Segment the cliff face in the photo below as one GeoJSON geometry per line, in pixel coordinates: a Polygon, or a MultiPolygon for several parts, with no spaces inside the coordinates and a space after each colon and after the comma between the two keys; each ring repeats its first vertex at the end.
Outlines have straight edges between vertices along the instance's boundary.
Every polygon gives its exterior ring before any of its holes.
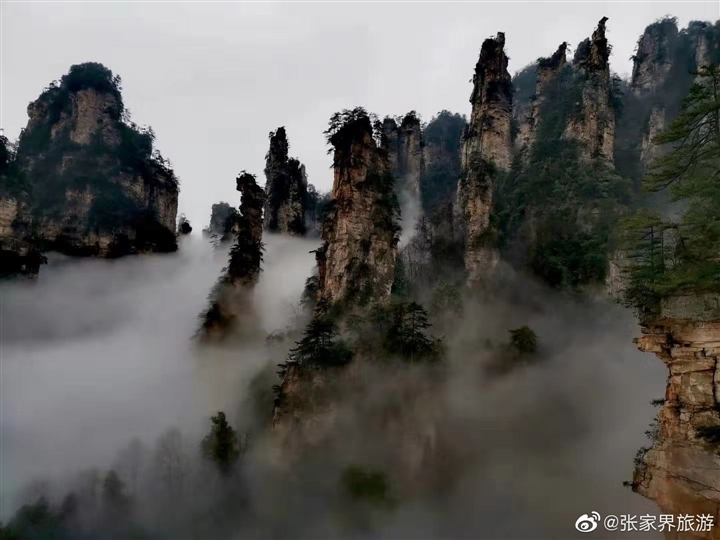
{"type": "Polygon", "coordinates": [[[612,165],[614,157],[615,114],[611,106],[611,83],[609,65],[610,46],[605,36],[607,18],[603,17],[599,23],[591,38],[580,43],[576,51],[573,62],[576,73],[582,80],[582,88],[579,109],[571,118],[565,128],[563,137],[581,142],[581,157],[588,162],[597,157],[612,165]]]}
{"type": "Polygon", "coordinates": [[[498,170],[505,171],[509,169],[512,158],[512,89],[511,78],[507,70],[508,58],[504,51],[504,33],[499,33],[495,39],[488,39],[483,43],[473,79],[474,87],[471,95],[472,111],[462,150],[462,171],[457,194],[457,208],[466,239],[465,267],[469,287],[476,287],[491,274],[499,259],[498,253],[492,242],[490,231],[490,217],[492,209],[493,184],[498,170]]]}
{"type": "Polygon", "coordinates": [[[659,90],[665,81],[672,68],[678,39],[678,30],[676,24],[655,24],[647,27],[638,42],[636,54],[633,58],[633,69],[631,83],[632,90],[635,95],[642,96],[651,94],[659,90]]]}
{"type": "Polygon", "coordinates": [[[424,171],[423,141],[420,120],[413,111],[405,116],[400,125],[398,133],[398,146],[397,169],[396,178],[399,183],[400,190],[404,189],[412,193],[416,196],[419,196],[421,178],[424,171]]]}
{"type": "Polygon", "coordinates": [[[256,184],[255,176],[243,171],[236,180],[238,190],[242,195],[240,211],[235,220],[235,241],[230,253],[228,267],[211,293],[211,303],[203,318],[203,322],[200,334],[203,339],[222,339],[254,327],[255,319],[252,303],[252,290],[258,280],[261,268],[263,245],[262,241],[263,225],[263,207],[265,203],[265,191],[256,184]]]}
{"type": "Polygon", "coordinates": [[[45,258],[34,248],[32,241],[32,216],[28,203],[28,194],[17,182],[13,182],[14,173],[13,169],[15,158],[12,147],[4,136],[0,135],[0,276],[9,276],[18,274],[32,276],[36,275],[45,258]]]}
{"type": "Polygon", "coordinates": [[[307,190],[308,184],[304,166],[296,159],[288,157],[289,145],[284,126],[270,133],[270,147],[266,156],[266,164],[265,171],[266,180],[265,227],[268,231],[301,235],[306,233],[305,216],[308,195],[307,190]]]}
{"type": "Polygon", "coordinates": [[[115,256],[146,251],[171,251],[177,248],[175,236],[178,190],[177,180],[167,164],[152,148],[154,136],[152,131],[142,131],[123,121],[124,107],[120,93],[119,80],[100,64],[84,64],[72,67],[59,84],[53,84],[28,108],[29,122],[20,139],[17,155],[17,171],[31,196],[28,201],[32,218],[33,237],[37,247],[75,255],[115,256]]]}
{"type": "MultiPolygon", "coordinates": [[[[669,372],[664,403],[658,416],[659,427],[653,446],[639,456],[633,479],[633,490],[658,503],[663,513],[682,514],[709,514],[717,517],[720,507],[720,363],[720,298],[710,297],[699,300],[695,298],[677,298],[664,306],[662,318],[642,325],[643,336],[636,341],[640,350],[654,353],[667,365],[669,372]]],[[[697,532],[684,537],[691,538],[718,538],[717,534],[697,532]]]]}
{"type": "Polygon", "coordinates": [[[322,238],[324,243],[316,253],[318,268],[318,296],[332,304],[342,299],[351,303],[388,300],[394,275],[398,239],[397,202],[393,193],[393,178],[387,153],[374,141],[372,121],[363,109],[345,112],[345,116],[327,138],[334,149],[334,180],[332,192],[332,207],[328,218],[323,225],[322,238]]]}
{"type": "MultiPolygon", "coordinates": [[[[520,148],[527,150],[532,148],[535,142],[537,135],[537,128],[541,120],[541,111],[546,101],[548,92],[553,87],[558,83],[558,77],[561,71],[566,64],[566,57],[567,43],[563,42],[552,56],[548,58],[543,58],[538,61],[536,73],[535,93],[531,101],[529,114],[526,122],[522,124],[523,127],[520,132],[519,137],[521,141],[520,148]]],[[[529,155],[529,151],[525,153],[526,159],[529,155]]]]}

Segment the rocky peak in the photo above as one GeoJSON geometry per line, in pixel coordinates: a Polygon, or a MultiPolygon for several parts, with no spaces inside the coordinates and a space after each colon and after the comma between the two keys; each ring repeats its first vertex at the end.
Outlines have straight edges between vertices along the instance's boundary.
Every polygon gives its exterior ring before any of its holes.
{"type": "Polygon", "coordinates": [[[526,149],[525,157],[527,158],[534,143],[537,135],[537,128],[540,122],[540,119],[542,107],[546,100],[548,91],[551,85],[556,82],[559,74],[567,62],[566,54],[567,50],[567,43],[563,42],[552,56],[548,58],[539,58],[537,65],[537,70],[535,88],[535,94],[531,101],[530,113],[527,122],[522,138],[523,139],[521,148],[526,149]]]}
{"type": "Polygon", "coordinates": [[[638,96],[643,96],[655,92],[664,82],[673,65],[678,37],[678,29],[674,19],[668,18],[648,26],[639,40],[636,53],[633,58],[633,68],[631,86],[633,93],[638,96]]]}
{"type": "Polygon", "coordinates": [[[399,151],[399,129],[396,120],[390,117],[385,117],[382,124],[382,138],[381,145],[383,149],[387,154],[391,169],[396,176],[397,177],[399,151]]]}
{"type": "Polygon", "coordinates": [[[610,46],[605,36],[607,17],[603,17],[590,38],[580,43],[574,56],[573,65],[579,77],[577,83],[582,86],[578,111],[570,119],[563,134],[564,138],[579,141],[581,148],[581,158],[587,162],[600,158],[612,166],[614,158],[615,113],[611,105],[611,85],[609,65],[610,46]]]}
{"type": "Polygon", "coordinates": [[[17,156],[17,176],[24,184],[29,195],[27,203],[32,220],[32,234],[36,248],[53,250],[73,255],[115,256],[146,251],[171,251],[177,248],[175,235],[178,191],[178,182],[167,162],[153,149],[154,133],[126,121],[119,77],[100,64],[87,63],[73,66],[59,82],[52,83],[28,109],[29,121],[19,140],[17,156]]]}
{"type": "Polygon", "coordinates": [[[252,290],[258,280],[261,269],[263,246],[262,240],[263,226],[263,209],[265,201],[265,191],[257,184],[255,176],[243,170],[236,180],[237,189],[241,194],[240,212],[235,216],[235,240],[230,252],[229,262],[224,274],[212,290],[210,306],[202,317],[203,321],[200,334],[203,339],[223,339],[254,327],[256,323],[252,303],[252,290]]]}
{"type": "Polygon", "coordinates": [[[492,197],[497,171],[509,169],[512,157],[512,87],[510,74],[507,70],[508,58],[504,51],[504,33],[498,33],[496,38],[486,39],[483,44],[473,79],[473,90],[471,95],[472,111],[469,125],[464,138],[461,179],[458,185],[457,209],[464,232],[466,245],[465,265],[469,287],[476,287],[491,274],[498,260],[498,255],[490,234],[490,215],[492,211],[492,197]]]}
{"type": "Polygon", "coordinates": [[[241,198],[239,222],[240,228],[245,230],[254,244],[260,244],[262,239],[263,219],[262,213],[265,200],[265,191],[257,184],[255,175],[242,171],[236,180],[236,188],[241,194],[241,198]]]}
{"type": "Polygon", "coordinates": [[[420,120],[415,111],[411,111],[403,119],[400,125],[398,133],[398,146],[397,169],[396,179],[400,182],[400,188],[407,190],[416,195],[419,195],[420,184],[420,180],[424,170],[423,149],[424,145],[420,120]]]}
{"type": "Polygon", "coordinates": [[[611,50],[607,39],[605,35],[606,31],[606,27],[607,17],[603,17],[599,22],[590,39],[583,40],[578,46],[575,53],[573,63],[578,67],[585,71],[588,75],[594,72],[605,73],[609,73],[609,58],[611,50]]]}
{"type": "Polygon", "coordinates": [[[302,235],[306,233],[305,216],[307,201],[307,179],[304,166],[296,159],[288,157],[289,145],[285,128],[280,127],[269,135],[270,145],[266,158],[265,174],[266,180],[265,226],[268,231],[302,235]]]}
{"type": "Polygon", "coordinates": [[[224,242],[230,240],[237,231],[237,222],[239,215],[239,211],[226,202],[221,202],[212,205],[210,221],[208,227],[203,230],[204,234],[220,242],[224,242]]]}
{"type": "Polygon", "coordinates": [[[360,305],[373,301],[384,301],[389,298],[394,274],[399,229],[397,223],[397,200],[393,192],[394,182],[387,152],[378,143],[383,139],[382,126],[363,109],[359,107],[334,114],[326,133],[328,142],[332,145],[334,174],[331,209],[322,229],[323,246],[316,252],[318,267],[318,298],[332,304],[342,300],[352,305],[360,305]]]}
{"type": "Polygon", "coordinates": [[[508,58],[504,51],[505,35],[501,32],[494,38],[486,39],[483,43],[473,78],[473,89],[470,99],[472,110],[468,131],[466,135],[465,155],[476,154],[484,159],[492,162],[501,169],[508,169],[511,161],[511,133],[510,126],[512,115],[512,88],[511,77],[507,69],[508,58]]]}

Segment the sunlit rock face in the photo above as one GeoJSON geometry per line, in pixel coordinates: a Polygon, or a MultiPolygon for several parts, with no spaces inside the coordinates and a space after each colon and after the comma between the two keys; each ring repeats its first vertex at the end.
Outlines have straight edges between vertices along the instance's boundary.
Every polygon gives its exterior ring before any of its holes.
{"type": "Polygon", "coordinates": [[[483,44],[473,79],[473,91],[471,95],[472,111],[468,128],[465,135],[462,153],[462,171],[457,194],[457,210],[466,240],[465,267],[468,285],[475,289],[491,275],[499,259],[498,253],[489,234],[494,182],[497,172],[509,170],[512,158],[512,87],[511,78],[507,69],[508,58],[504,51],[505,38],[503,33],[498,33],[496,38],[487,39],[483,44]]]}
{"type": "MultiPolygon", "coordinates": [[[[674,298],[663,305],[662,318],[644,323],[642,327],[643,336],[636,340],[640,350],[655,353],[666,365],[669,371],[664,402],[658,416],[659,429],[653,445],[641,458],[636,467],[633,480],[633,489],[657,503],[663,512],[675,514],[709,514],[717,517],[720,507],[720,371],[718,361],[720,357],[720,298],[716,296],[674,298]]],[[[718,538],[717,532],[699,533],[687,533],[686,538],[718,538]]]]}
{"type": "Polygon", "coordinates": [[[563,137],[581,142],[581,157],[588,162],[598,157],[612,165],[614,157],[615,114],[610,104],[611,86],[609,63],[610,49],[607,38],[605,36],[607,18],[602,18],[591,38],[585,40],[578,45],[573,61],[576,74],[584,79],[578,113],[574,114],[566,126],[563,137]]]}
{"type": "Polygon", "coordinates": [[[275,132],[270,132],[270,145],[266,158],[265,174],[266,178],[265,227],[268,231],[299,235],[306,234],[305,216],[307,204],[307,192],[308,186],[305,168],[296,158],[288,158],[289,144],[284,126],[278,128],[275,132]]]}
{"type": "Polygon", "coordinates": [[[341,300],[359,304],[389,300],[394,274],[398,240],[397,203],[393,194],[393,177],[388,155],[373,138],[373,127],[369,116],[361,114],[345,124],[329,139],[334,149],[334,179],[332,193],[332,208],[322,230],[323,245],[315,252],[318,265],[318,298],[333,304],[341,300]]]}
{"type": "Polygon", "coordinates": [[[127,122],[118,79],[101,64],[84,64],[71,67],[70,73],[46,89],[39,98],[28,106],[29,123],[20,138],[17,156],[17,166],[30,194],[28,201],[32,218],[33,241],[39,249],[60,251],[67,254],[112,257],[132,253],[152,251],[171,251],[177,248],[175,233],[178,198],[178,182],[169,166],[153,149],[154,135],[151,130],[143,131],[127,122]]]}
{"type": "Polygon", "coordinates": [[[263,230],[263,207],[265,203],[265,192],[257,183],[254,175],[242,171],[236,181],[238,190],[241,194],[240,212],[235,219],[234,231],[235,239],[230,254],[229,262],[224,274],[211,292],[209,307],[202,317],[203,322],[199,334],[202,339],[218,340],[250,333],[256,329],[257,318],[252,299],[252,291],[257,283],[261,269],[263,246],[262,238],[263,230]]]}

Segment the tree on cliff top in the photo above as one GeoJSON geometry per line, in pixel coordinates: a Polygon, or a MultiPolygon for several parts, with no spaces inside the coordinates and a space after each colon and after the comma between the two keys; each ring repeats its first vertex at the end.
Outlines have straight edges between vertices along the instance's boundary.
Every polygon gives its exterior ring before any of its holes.
{"type": "Polygon", "coordinates": [[[720,94],[720,69],[717,64],[701,68],[679,115],[666,131],[655,139],[656,144],[673,144],[671,151],[655,160],[644,180],[644,188],[652,193],[668,188],[674,200],[685,202],[685,209],[679,221],[671,222],[645,212],[636,216],[626,224],[626,234],[630,240],[628,246],[633,261],[629,268],[630,293],[625,296],[626,302],[641,311],[654,310],[661,299],[677,294],[699,294],[720,291],[720,211],[720,94]],[[666,245],[662,233],[670,229],[674,232],[671,246],[666,245]]]}

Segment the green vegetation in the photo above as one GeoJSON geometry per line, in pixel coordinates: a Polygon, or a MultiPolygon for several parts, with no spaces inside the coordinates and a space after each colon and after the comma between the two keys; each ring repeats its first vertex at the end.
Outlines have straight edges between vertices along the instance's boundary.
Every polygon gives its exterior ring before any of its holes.
{"type": "Polygon", "coordinates": [[[338,327],[329,316],[317,314],[307,326],[302,337],[288,355],[288,361],[302,365],[310,365],[322,367],[338,366],[346,364],[351,361],[353,353],[343,341],[338,339],[338,327]]]}
{"type": "Polygon", "coordinates": [[[427,331],[431,326],[428,320],[428,315],[423,306],[413,301],[396,301],[387,306],[381,305],[375,305],[370,315],[370,319],[376,332],[382,336],[382,346],[385,352],[398,356],[411,362],[424,361],[433,361],[441,358],[444,353],[442,340],[427,336],[427,331]]]}
{"type": "Polygon", "coordinates": [[[384,472],[375,470],[370,470],[357,465],[351,465],[344,470],[341,477],[341,483],[346,494],[353,500],[366,502],[375,505],[386,506],[392,503],[389,483],[384,472]]]}
{"type": "Polygon", "coordinates": [[[443,110],[431,119],[423,133],[423,137],[427,153],[431,157],[420,180],[420,191],[422,207],[426,215],[430,215],[447,202],[454,200],[457,189],[457,181],[460,176],[460,149],[463,132],[467,124],[464,116],[443,110]]]}
{"type": "Polygon", "coordinates": [[[234,429],[228,423],[224,412],[220,411],[215,416],[211,417],[212,426],[209,434],[202,440],[201,447],[202,455],[207,459],[213,462],[221,473],[226,476],[231,474],[243,453],[238,436],[234,429]]]}
{"type": "Polygon", "coordinates": [[[717,255],[720,251],[720,186],[718,180],[720,173],[720,68],[715,64],[700,70],[680,113],[666,131],[656,139],[657,144],[671,144],[671,150],[654,161],[644,180],[644,188],[651,192],[669,190],[674,201],[683,201],[682,215],[677,219],[668,219],[647,210],[640,211],[625,222],[625,245],[630,261],[627,269],[629,281],[624,301],[643,315],[657,314],[662,299],[676,295],[697,295],[720,291],[720,261],[717,255]]]}
{"type": "Polygon", "coordinates": [[[630,197],[629,184],[599,158],[587,163],[581,159],[579,143],[563,138],[563,132],[569,120],[578,117],[584,79],[567,66],[559,72],[556,83],[548,86],[540,112],[536,141],[525,160],[522,156],[516,158],[508,174],[499,175],[496,186],[495,207],[490,223],[497,231],[499,246],[515,266],[528,267],[551,287],[576,288],[603,280],[608,266],[608,254],[612,246],[614,228],[630,197]]]}
{"type": "Polygon", "coordinates": [[[534,355],[537,351],[537,337],[534,331],[526,325],[515,329],[509,330],[510,336],[510,347],[517,355],[521,356],[534,355]]]}
{"type": "MultiPolygon", "coordinates": [[[[92,199],[86,231],[112,232],[114,236],[120,231],[131,229],[139,233],[132,247],[127,238],[117,237],[116,253],[145,249],[164,251],[176,249],[175,233],[160,223],[153,210],[158,196],[175,196],[178,190],[178,182],[170,165],[153,147],[155,136],[151,128],[144,129],[130,122],[122,101],[120,78],[99,63],[73,65],[68,74],[50,85],[31,107],[32,126],[21,133],[14,166],[10,168],[6,188],[27,193],[33,216],[38,220],[45,218],[59,220],[72,214],[73,200],[69,199],[68,192],[92,199]],[[74,123],[66,121],[73,113],[74,95],[83,90],[93,90],[98,93],[98,103],[105,108],[99,112],[103,121],[90,135],[90,141],[81,142],[71,137],[74,123]],[[122,184],[127,181],[141,182],[146,197],[139,201],[122,184]]],[[[72,244],[62,245],[62,234],[53,247],[72,252],[72,244]]]]}

